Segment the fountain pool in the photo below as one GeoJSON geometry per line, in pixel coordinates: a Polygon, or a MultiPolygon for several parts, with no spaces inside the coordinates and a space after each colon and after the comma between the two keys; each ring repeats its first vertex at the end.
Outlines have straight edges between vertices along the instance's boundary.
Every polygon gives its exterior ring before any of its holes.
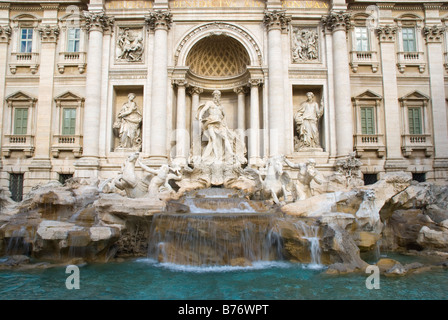
{"type": "Polygon", "coordinates": [[[168,263],[160,263],[147,258],[129,260],[122,262],[110,262],[106,264],[90,264],[80,267],[80,290],[66,290],[65,282],[68,275],[63,267],[42,270],[18,271],[0,271],[0,300],[19,299],[87,299],[92,300],[115,299],[177,299],[181,300],[188,299],[200,300],[217,299],[221,300],[258,299],[286,300],[319,299],[324,300],[347,299],[444,299],[448,297],[447,289],[448,269],[440,269],[398,278],[381,276],[379,290],[368,290],[365,284],[368,274],[357,273],[337,276],[326,275],[323,269],[314,269],[302,264],[275,261],[254,263],[251,267],[238,267],[222,266],[204,267],[176,265],[168,263]]]}

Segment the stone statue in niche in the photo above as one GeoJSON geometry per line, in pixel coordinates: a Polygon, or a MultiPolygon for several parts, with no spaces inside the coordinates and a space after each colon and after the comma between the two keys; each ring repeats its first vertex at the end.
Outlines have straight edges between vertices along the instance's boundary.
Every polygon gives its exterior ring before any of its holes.
{"type": "Polygon", "coordinates": [[[292,35],[293,39],[292,57],[294,63],[303,62],[307,62],[319,59],[318,58],[318,37],[316,29],[304,28],[295,28],[292,35]]]}
{"type": "Polygon", "coordinates": [[[307,99],[306,101],[302,103],[297,111],[294,115],[294,120],[296,128],[295,145],[295,151],[298,151],[302,149],[320,149],[319,135],[318,124],[319,120],[323,114],[323,99],[320,105],[314,101],[314,94],[311,92],[306,93],[307,99]]]}
{"type": "Polygon", "coordinates": [[[225,117],[224,111],[220,101],[221,93],[218,89],[213,92],[213,100],[202,104],[198,107],[197,118],[202,123],[202,133],[208,140],[202,152],[201,159],[201,163],[212,163],[219,164],[223,163],[227,164],[236,163],[243,164],[247,162],[244,153],[245,147],[237,134],[228,128],[225,117]]]}
{"type": "Polygon", "coordinates": [[[314,196],[314,192],[311,186],[312,181],[320,185],[324,182],[318,171],[315,167],[316,163],[314,159],[308,159],[306,163],[299,163],[295,164],[290,161],[286,158],[284,158],[285,163],[290,167],[294,169],[299,169],[297,179],[298,183],[296,185],[296,200],[304,200],[312,196],[314,196]]]}
{"type": "Polygon", "coordinates": [[[131,31],[129,28],[125,28],[118,36],[117,44],[119,52],[118,57],[117,55],[118,60],[122,60],[130,62],[138,62],[142,60],[143,48],[143,39],[141,35],[131,31]]]}
{"type": "Polygon", "coordinates": [[[141,134],[142,116],[135,101],[136,95],[133,93],[128,93],[128,101],[125,103],[123,105],[117,116],[117,118],[113,126],[114,133],[119,139],[119,146],[115,149],[124,149],[136,151],[140,150],[142,141],[141,140],[141,134]]]}

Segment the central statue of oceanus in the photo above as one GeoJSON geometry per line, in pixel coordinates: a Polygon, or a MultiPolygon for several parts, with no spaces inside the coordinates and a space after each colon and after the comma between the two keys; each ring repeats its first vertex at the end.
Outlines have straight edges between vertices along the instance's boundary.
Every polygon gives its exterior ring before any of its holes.
{"type": "Polygon", "coordinates": [[[218,89],[213,92],[213,100],[207,102],[198,106],[197,119],[202,123],[202,133],[208,141],[202,151],[201,158],[201,163],[222,163],[229,164],[234,163],[245,164],[247,161],[244,155],[245,149],[243,143],[235,132],[229,129],[226,122],[225,115],[221,102],[221,93],[218,89]]]}

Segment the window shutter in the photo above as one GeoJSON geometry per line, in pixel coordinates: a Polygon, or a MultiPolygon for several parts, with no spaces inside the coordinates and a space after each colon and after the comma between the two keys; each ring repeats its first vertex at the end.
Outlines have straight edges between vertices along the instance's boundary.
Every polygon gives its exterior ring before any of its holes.
{"type": "Polygon", "coordinates": [[[28,109],[26,108],[16,108],[14,114],[15,112],[14,123],[14,134],[20,134],[18,135],[26,134],[27,132],[28,113],[28,109]]]}
{"type": "Polygon", "coordinates": [[[364,134],[375,134],[375,127],[374,108],[372,107],[362,107],[361,110],[361,133],[364,134]]]}

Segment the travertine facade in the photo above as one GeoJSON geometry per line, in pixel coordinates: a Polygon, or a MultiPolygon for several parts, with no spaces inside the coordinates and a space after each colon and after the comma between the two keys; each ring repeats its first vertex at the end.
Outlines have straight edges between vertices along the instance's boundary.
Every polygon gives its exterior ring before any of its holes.
{"type": "Polygon", "coordinates": [[[354,151],[362,163],[360,170],[364,176],[402,170],[418,174],[420,179],[443,180],[448,177],[448,119],[447,115],[448,47],[448,1],[408,1],[283,0],[98,0],[32,1],[0,0],[0,186],[19,188],[22,180],[24,194],[37,184],[73,176],[105,179],[116,175],[124,161],[137,150],[147,166],[159,166],[166,163],[186,164],[201,156],[201,124],[196,115],[201,104],[212,99],[212,91],[219,90],[227,124],[244,142],[249,166],[260,167],[268,156],[284,155],[295,163],[314,158],[319,171],[327,174],[336,171],[336,162],[354,151]],[[295,115],[306,100],[308,91],[313,93],[315,102],[324,108],[313,121],[317,121],[316,148],[300,148],[294,142],[300,140],[295,115]]]}

